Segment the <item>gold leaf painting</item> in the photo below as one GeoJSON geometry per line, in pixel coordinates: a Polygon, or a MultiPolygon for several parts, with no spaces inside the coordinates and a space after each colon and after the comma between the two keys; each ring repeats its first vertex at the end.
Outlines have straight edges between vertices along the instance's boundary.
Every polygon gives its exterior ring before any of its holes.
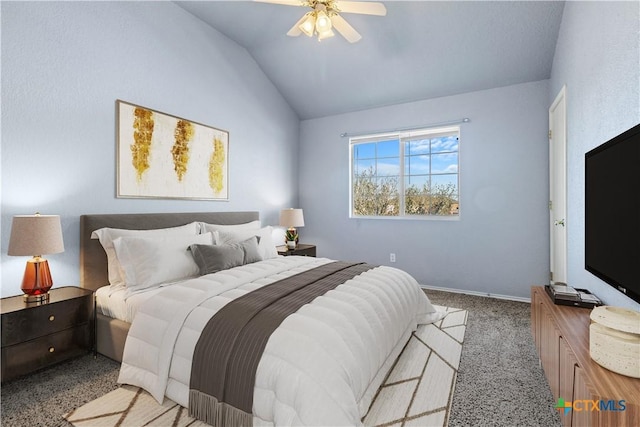
{"type": "Polygon", "coordinates": [[[132,162],[137,174],[137,179],[141,181],[143,173],[149,168],[149,155],[154,124],[153,113],[149,110],[138,108],[134,108],[133,136],[134,142],[130,147],[132,156],[132,162]]]}
{"type": "Polygon", "coordinates": [[[228,160],[229,132],[118,100],[117,104],[118,134],[117,197],[177,198],[221,200],[228,200],[228,160]]]}
{"type": "Polygon", "coordinates": [[[174,168],[179,181],[181,182],[187,170],[187,166],[189,158],[189,143],[193,137],[194,131],[193,124],[185,120],[179,120],[175,129],[175,142],[171,151],[173,156],[174,168]]]}

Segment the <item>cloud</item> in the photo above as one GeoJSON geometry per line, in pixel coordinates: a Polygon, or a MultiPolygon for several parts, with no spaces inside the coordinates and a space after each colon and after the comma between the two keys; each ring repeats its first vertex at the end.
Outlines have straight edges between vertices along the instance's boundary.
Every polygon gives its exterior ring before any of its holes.
{"type": "Polygon", "coordinates": [[[399,161],[398,157],[393,159],[378,160],[377,165],[377,176],[398,176],[400,171],[399,161]]]}
{"type": "Polygon", "coordinates": [[[431,140],[432,144],[431,145],[432,152],[445,152],[450,151],[457,152],[459,143],[457,137],[453,136],[444,137],[436,138],[431,140]]]}

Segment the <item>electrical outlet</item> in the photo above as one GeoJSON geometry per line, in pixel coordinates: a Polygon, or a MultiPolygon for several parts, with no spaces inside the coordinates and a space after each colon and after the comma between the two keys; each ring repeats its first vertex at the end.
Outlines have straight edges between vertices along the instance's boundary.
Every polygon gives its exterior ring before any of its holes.
{"type": "Polygon", "coordinates": [[[394,253],[390,253],[390,262],[395,263],[396,261],[396,254],[394,253]]]}

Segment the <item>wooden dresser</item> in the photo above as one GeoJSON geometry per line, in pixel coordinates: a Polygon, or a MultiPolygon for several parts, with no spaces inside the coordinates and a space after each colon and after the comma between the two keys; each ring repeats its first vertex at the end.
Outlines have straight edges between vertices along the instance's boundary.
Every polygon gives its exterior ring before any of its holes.
{"type": "Polygon", "coordinates": [[[557,405],[559,398],[572,405],[572,410],[559,412],[564,426],[633,427],[640,426],[640,380],[618,374],[602,367],[590,358],[589,347],[589,330],[591,309],[569,306],[555,305],[541,285],[531,289],[531,326],[537,352],[557,405]]]}
{"type": "Polygon", "coordinates": [[[15,378],[89,352],[93,345],[93,322],[94,306],[93,291],[76,287],[59,287],[51,290],[49,302],[37,305],[24,303],[21,296],[1,298],[1,355],[2,383],[15,378]]]}

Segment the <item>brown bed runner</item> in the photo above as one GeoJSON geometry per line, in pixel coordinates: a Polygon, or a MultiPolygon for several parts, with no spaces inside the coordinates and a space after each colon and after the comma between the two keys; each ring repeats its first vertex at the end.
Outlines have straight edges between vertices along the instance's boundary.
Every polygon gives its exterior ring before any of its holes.
{"type": "Polygon", "coordinates": [[[285,318],[303,306],[348,280],[374,267],[363,263],[333,262],[281,280],[253,291],[228,303],[211,318],[205,327],[195,348],[192,363],[189,398],[189,414],[214,426],[229,426],[252,425],[253,421],[252,409],[254,387],[257,367],[270,335],[282,322],[285,318]]]}

